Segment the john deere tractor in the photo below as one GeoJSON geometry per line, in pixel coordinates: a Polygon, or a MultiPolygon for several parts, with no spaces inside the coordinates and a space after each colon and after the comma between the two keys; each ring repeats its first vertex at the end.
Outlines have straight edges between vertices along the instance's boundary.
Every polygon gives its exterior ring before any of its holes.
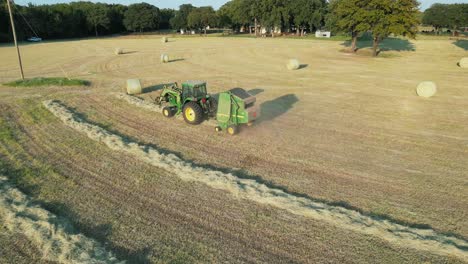
{"type": "Polygon", "coordinates": [[[256,98],[243,89],[239,88],[235,88],[228,91],[219,93],[219,104],[213,96],[207,95],[206,82],[196,81],[190,81],[182,84],[182,88],[179,87],[177,83],[164,87],[160,96],[156,98],[156,103],[161,106],[164,104],[163,115],[169,118],[177,115],[182,114],[186,122],[193,125],[199,125],[203,120],[214,117],[217,121],[216,131],[227,131],[230,135],[238,134],[240,126],[245,125],[252,125],[254,121],[258,118],[258,110],[255,106],[256,98]]]}
{"type": "Polygon", "coordinates": [[[168,118],[170,118],[176,115],[182,114],[186,122],[192,125],[196,125],[201,123],[205,119],[216,114],[216,108],[217,104],[214,98],[207,94],[206,82],[196,81],[189,81],[182,84],[181,89],[177,83],[164,87],[160,95],[155,102],[161,106],[164,102],[166,106],[163,109],[163,115],[168,118]]]}

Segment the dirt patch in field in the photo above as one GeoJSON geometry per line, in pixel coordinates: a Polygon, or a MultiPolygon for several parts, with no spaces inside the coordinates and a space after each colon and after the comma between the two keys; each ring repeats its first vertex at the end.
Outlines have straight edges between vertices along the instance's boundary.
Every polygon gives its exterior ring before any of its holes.
{"type": "Polygon", "coordinates": [[[133,155],[142,161],[171,172],[183,180],[201,182],[213,188],[226,191],[238,198],[254,201],[261,204],[269,205],[286,210],[294,214],[329,223],[342,228],[375,236],[395,244],[420,250],[429,251],[438,254],[456,256],[463,259],[468,258],[468,242],[448,235],[440,234],[431,229],[424,229],[409,227],[384,219],[364,215],[356,211],[337,206],[332,206],[312,199],[291,194],[279,189],[268,186],[255,180],[240,178],[233,174],[196,166],[192,163],[187,162],[172,154],[165,154],[153,147],[129,141],[98,126],[88,123],[80,118],[60,103],[55,101],[44,101],[44,106],[68,126],[87,135],[91,139],[103,143],[113,150],[120,151],[133,155]]]}
{"type": "Polygon", "coordinates": [[[6,177],[0,176],[0,214],[4,220],[2,226],[11,232],[17,233],[26,237],[42,254],[41,259],[61,263],[120,263],[114,255],[108,251],[97,242],[89,238],[75,232],[68,221],[60,218],[41,208],[33,204],[27,196],[9,184],[6,177]]]}

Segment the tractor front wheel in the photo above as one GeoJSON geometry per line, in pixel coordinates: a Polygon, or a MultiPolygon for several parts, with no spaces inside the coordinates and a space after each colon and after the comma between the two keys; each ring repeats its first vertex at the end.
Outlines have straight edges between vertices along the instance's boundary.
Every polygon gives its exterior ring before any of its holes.
{"type": "Polygon", "coordinates": [[[175,112],[173,108],[171,107],[164,107],[163,110],[163,112],[162,112],[165,117],[170,118],[174,116],[175,112]]]}
{"type": "Polygon", "coordinates": [[[227,130],[228,134],[232,135],[236,135],[239,131],[239,130],[238,126],[237,126],[232,125],[228,127],[227,130]]]}
{"type": "Polygon", "coordinates": [[[203,120],[204,117],[203,110],[200,105],[195,102],[189,102],[184,105],[183,110],[183,115],[184,119],[187,123],[192,125],[196,125],[200,124],[203,120]]]}

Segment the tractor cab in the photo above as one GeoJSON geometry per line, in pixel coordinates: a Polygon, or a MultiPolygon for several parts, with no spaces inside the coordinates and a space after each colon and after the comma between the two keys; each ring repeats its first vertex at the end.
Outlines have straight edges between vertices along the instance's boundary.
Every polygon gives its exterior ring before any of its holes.
{"type": "Polygon", "coordinates": [[[187,123],[195,125],[199,124],[208,117],[214,116],[216,113],[216,109],[217,105],[216,100],[208,95],[206,82],[200,81],[188,81],[183,83],[181,88],[175,83],[169,86],[165,86],[161,92],[161,95],[156,99],[156,103],[160,105],[167,102],[167,106],[163,110],[163,115],[169,118],[177,115],[182,114],[187,123]]]}
{"type": "Polygon", "coordinates": [[[207,98],[207,93],[206,82],[200,81],[189,81],[182,84],[182,97],[184,102],[187,101],[191,101],[196,100],[194,101],[200,100],[204,98],[207,98]]]}

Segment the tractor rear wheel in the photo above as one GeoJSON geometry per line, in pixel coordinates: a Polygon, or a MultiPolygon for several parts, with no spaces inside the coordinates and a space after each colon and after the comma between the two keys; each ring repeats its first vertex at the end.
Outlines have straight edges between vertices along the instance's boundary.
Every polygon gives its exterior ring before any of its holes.
{"type": "Polygon", "coordinates": [[[204,117],[203,110],[200,105],[195,102],[192,101],[185,104],[183,108],[183,115],[184,119],[187,123],[192,125],[196,125],[200,124],[203,120],[204,117]]]}
{"type": "Polygon", "coordinates": [[[228,127],[227,130],[228,134],[232,135],[236,135],[239,131],[239,130],[238,126],[232,125],[228,127]]]}
{"type": "Polygon", "coordinates": [[[165,117],[170,118],[174,116],[175,112],[173,108],[171,107],[164,107],[162,112],[165,117]]]}

